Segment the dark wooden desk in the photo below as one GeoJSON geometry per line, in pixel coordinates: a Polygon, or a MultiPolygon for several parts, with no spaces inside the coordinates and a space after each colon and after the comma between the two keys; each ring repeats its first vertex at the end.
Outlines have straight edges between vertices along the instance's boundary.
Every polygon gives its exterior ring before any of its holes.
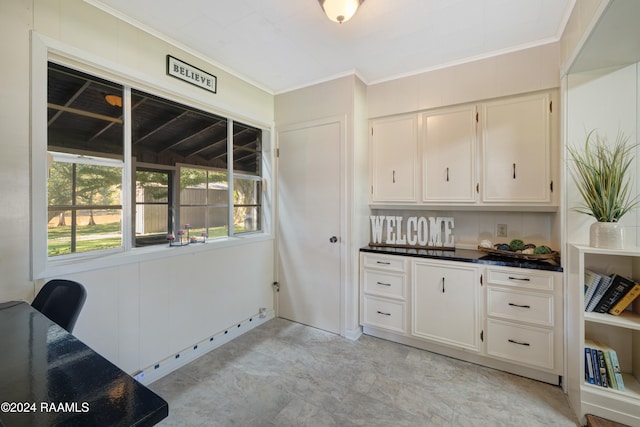
{"type": "Polygon", "coordinates": [[[50,320],[24,302],[0,303],[0,427],[29,426],[150,426],[156,424],[169,415],[167,402],[50,320]]]}

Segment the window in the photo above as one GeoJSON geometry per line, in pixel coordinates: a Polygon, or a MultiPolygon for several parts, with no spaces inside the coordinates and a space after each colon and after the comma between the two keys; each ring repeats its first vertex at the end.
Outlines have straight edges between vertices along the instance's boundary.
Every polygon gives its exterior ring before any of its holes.
{"type": "Polygon", "coordinates": [[[233,153],[234,165],[234,233],[238,234],[260,230],[260,201],[262,197],[261,188],[261,159],[262,147],[261,134],[259,130],[239,123],[234,123],[233,153]]]}
{"type": "Polygon", "coordinates": [[[122,247],[122,204],[121,199],[123,156],[123,126],[121,105],[111,105],[105,101],[105,96],[122,97],[122,86],[51,64],[48,75],[48,130],[47,137],[49,172],[47,189],[48,201],[47,229],[48,255],[54,256],[122,247]]]}
{"type": "Polygon", "coordinates": [[[261,230],[262,201],[261,172],[263,130],[132,88],[102,79],[50,62],[48,69],[48,120],[47,133],[49,160],[48,185],[48,256],[52,257],[90,251],[124,249],[167,243],[168,236],[186,228],[197,241],[219,238],[261,230]]]}
{"type": "Polygon", "coordinates": [[[180,170],[180,220],[184,228],[190,228],[192,237],[200,236],[212,238],[228,236],[228,194],[229,190],[227,173],[199,168],[183,167],[180,170]]]}

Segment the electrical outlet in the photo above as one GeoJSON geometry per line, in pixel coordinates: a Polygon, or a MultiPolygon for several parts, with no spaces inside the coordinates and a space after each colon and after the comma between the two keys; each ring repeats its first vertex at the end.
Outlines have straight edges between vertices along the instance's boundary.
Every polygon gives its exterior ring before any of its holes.
{"type": "Polygon", "coordinates": [[[497,224],[497,231],[496,233],[497,237],[507,237],[507,224],[497,224]]]}

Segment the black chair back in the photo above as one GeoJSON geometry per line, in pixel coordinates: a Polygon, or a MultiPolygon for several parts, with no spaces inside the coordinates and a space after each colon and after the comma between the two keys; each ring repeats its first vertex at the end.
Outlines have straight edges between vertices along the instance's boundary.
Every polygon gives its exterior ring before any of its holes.
{"type": "Polygon", "coordinates": [[[83,285],[74,281],[62,279],[55,279],[46,283],[36,296],[31,305],[34,308],[66,330],[71,333],[86,299],[86,291],[83,285]]]}

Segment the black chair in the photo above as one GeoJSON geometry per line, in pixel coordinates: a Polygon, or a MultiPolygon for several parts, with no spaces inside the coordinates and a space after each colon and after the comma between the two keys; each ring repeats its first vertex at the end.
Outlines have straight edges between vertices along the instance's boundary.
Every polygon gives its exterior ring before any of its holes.
{"type": "Polygon", "coordinates": [[[46,283],[36,296],[31,305],[34,308],[66,330],[71,333],[86,299],[86,291],[83,285],[74,281],[61,279],[55,279],[46,283]]]}

